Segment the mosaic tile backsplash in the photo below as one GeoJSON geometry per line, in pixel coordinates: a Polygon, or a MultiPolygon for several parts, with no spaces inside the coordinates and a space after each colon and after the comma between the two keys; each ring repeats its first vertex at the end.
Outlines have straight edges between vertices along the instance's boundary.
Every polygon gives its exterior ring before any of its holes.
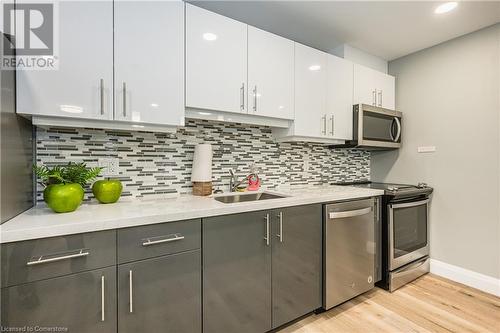
{"type": "MultiPolygon", "coordinates": [[[[252,165],[257,168],[264,187],[271,188],[286,185],[306,185],[311,186],[334,182],[368,180],[370,176],[370,153],[364,150],[352,149],[340,149],[332,150],[322,145],[306,143],[276,143],[269,127],[222,123],[200,120],[187,120],[185,127],[178,129],[177,133],[125,132],[112,130],[57,128],[37,128],[37,163],[49,166],[73,162],[85,162],[90,166],[97,166],[98,158],[119,158],[119,178],[125,187],[122,195],[140,197],[151,195],[173,193],[188,193],[192,191],[192,185],[190,180],[194,147],[198,143],[212,143],[214,152],[213,161],[213,185],[225,191],[228,189],[229,169],[236,170],[240,178],[248,174],[252,165]]],[[[38,186],[38,200],[42,200],[43,187],[38,186]]],[[[92,197],[90,190],[86,189],[86,200],[92,197]]]]}

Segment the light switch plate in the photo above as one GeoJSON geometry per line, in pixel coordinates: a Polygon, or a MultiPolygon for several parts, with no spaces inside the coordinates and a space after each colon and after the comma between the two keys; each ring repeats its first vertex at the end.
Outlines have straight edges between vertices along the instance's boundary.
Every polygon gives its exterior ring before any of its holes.
{"type": "Polygon", "coordinates": [[[422,146],[417,148],[418,153],[431,153],[436,151],[436,147],[434,146],[422,146]]]}

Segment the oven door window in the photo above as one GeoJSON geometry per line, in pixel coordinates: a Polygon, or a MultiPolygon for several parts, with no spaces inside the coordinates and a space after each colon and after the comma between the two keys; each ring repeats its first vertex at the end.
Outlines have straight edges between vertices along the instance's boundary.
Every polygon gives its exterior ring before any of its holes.
{"type": "Polygon", "coordinates": [[[397,134],[397,123],[394,117],[368,111],[363,111],[363,139],[368,140],[390,142],[394,142],[396,138],[397,134]]]}
{"type": "Polygon", "coordinates": [[[394,208],[393,213],[393,228],[394,250],[394,258],[397,258],[417,250],[426,246],[428,241],[427,236],[427,204],[423,204],[418,206],[399,208],[394,208]]]}

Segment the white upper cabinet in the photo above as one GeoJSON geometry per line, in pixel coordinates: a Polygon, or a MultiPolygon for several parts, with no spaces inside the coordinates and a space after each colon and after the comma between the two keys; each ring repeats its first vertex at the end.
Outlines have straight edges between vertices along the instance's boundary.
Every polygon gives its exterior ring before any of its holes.
{"type": "Polygon", "coordinates": [[[353,120],[353,63],[349,61],[323,52],[300,44],[295,43],[295,87],[294,91],[295,105],[294,121],[292,126],[289,130],[276,129],[272,131],[280,141],[305,141],[332,144],[341,143],[346,140],[352,140],[353,120]]]}
{"type": "Polygon", "coordinates": [[[59,52],[58,56],[59,68],[55,70],[17,70],[17,112],[23,114],[109,120],[113,118],[113,106],[112,102],[113,86],[113,1],[59,1],[59,52]]]}
{"type": "Polygon", "coordinates": [[[354,64],[354,81],[353,102],[356,104],[363,104],[376,105],[377,90],[374,75],[375,77],[375,70],[358,64],[354,64]]]}
{"type": "Polygon", "coordinates": [[[353,120],[353,63],[338,57],[332,55],[328,55],[328,84],[327,93],[328,135],[336,139],[347,140],[352,140],[353,120]]]}
{"type": "Polygon", "coordinates": [[[395,77],[393,76],[382,73],[378,73],[379,75],[377,81],[381,83],[379,84],[378,99],[378,105],[384,108],[395,110],[396,106],[395,105],[395,77]]]}
{"type": "Polygon", "coordinates": [[[256,115],[287,119],[293,119],[294,115],[293,95],[294,83],[293,79],[294,63],[294,42],[284,38],[256,28],[248,26],[248,113],[256,115]]]}
{"type": "Polygon", "coordinates": [[[389,75],[355,63],[354,68],[354,104],[366,104],[373,105],[389,109],[395,109],[395,78],[389,75]]]}
{"type": "Polygon", "coordinates": [[[116,120],[172,125],[184,125],[184,3],[180,1],[165,1],[116,1],[114,6],[115,42],[115,104],[114,114],[116,120]]]}
{"type": "Polygon", "coordinates": [[[247,92],[247,25],[186,3],[186,106],[188,107],[230,112],[247,112],[248,103],[247,92]]]}
{"type": "Polygon", "coordinates": [[[296,136],[311,137],[326,137],[328,133],[327,108],[327,73],[328,55],[321,51],[296,43],[295,44],[295,118],[292,135],[296,136]]]}

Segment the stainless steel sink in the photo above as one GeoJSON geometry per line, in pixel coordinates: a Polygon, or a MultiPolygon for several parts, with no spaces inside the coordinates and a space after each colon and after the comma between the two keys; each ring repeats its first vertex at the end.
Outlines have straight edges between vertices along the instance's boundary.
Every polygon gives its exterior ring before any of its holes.
{"type": "Polygon", "coordinates": [[[241,202],[256,201],[283,198],[287,196],[272,193],[264,192],[260,192],[258,193],[243,193],[223,195],[214,197],[214,199],[220,202],[225,203],[234,203],[241,202]]]}

